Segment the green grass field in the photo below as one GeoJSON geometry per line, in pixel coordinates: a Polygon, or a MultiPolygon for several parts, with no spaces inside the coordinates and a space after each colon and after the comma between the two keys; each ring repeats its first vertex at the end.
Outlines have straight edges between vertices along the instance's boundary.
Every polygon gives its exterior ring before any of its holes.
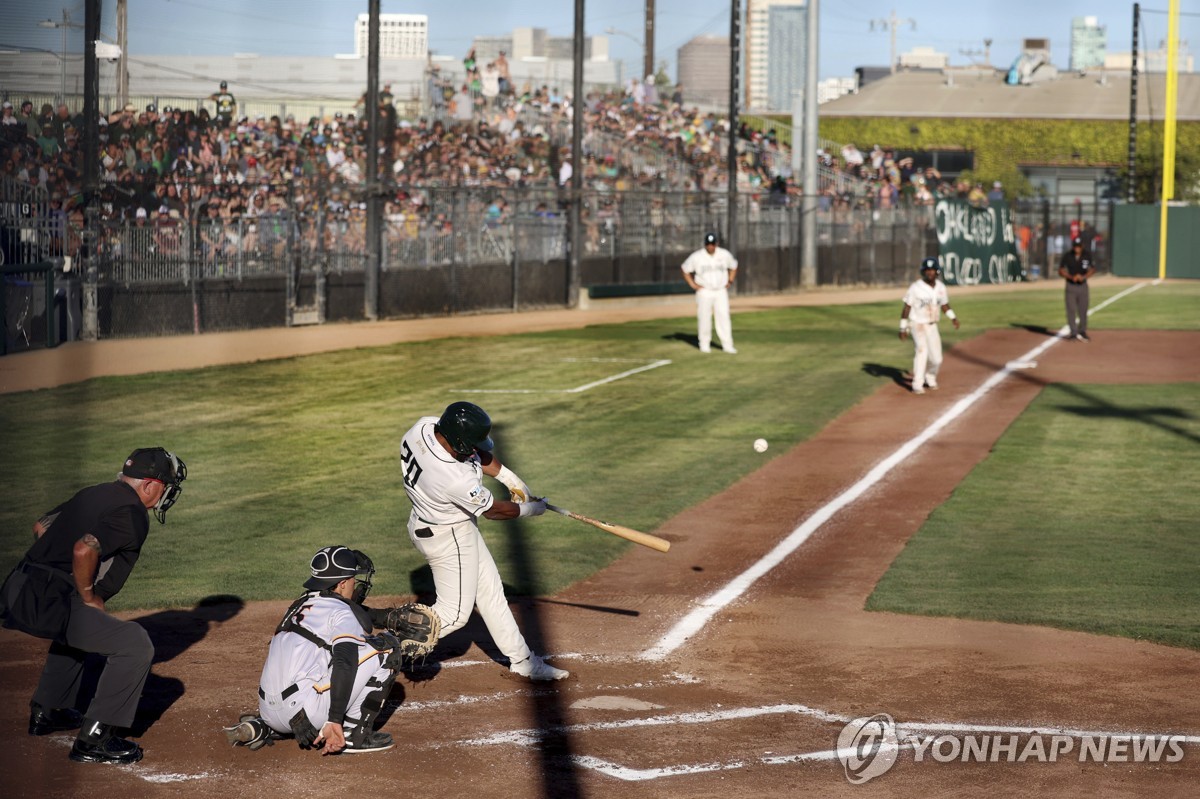
{"type": "MultiPolygon", "coordinates": [[[[893,302],[854,306],[810,307],[737,314],[734,323],[740,355],[700,355],[678,337],[694,335],[694,317],[485,339],[447,339],[254,364],[124,378],[105,378],[59,389],[0,396],[0,477],[10,489],[0,515],[0,568],[6,569],[29,546],[32,520],[82,486],[110,478],[132,447],[162,445],[180,454],[190,466],[185,492],[165,528],[154,524],[138,568],[113,608],[188,607],[206,595],[226,593],[253,600],[293,596],[313,550],[334,542],[367,550],[378,566],[377,592],[407,595],[423,562],[403,532],[409,507],[398,478],[397,447],[400,436],[420,415],[435,414],[455,398],[476,401],[492,413],[499,456],[555,504],[648,531],[709,496],[816,431],[911,363],[911,347],[895,337],[901,289],[893,302]],[[658,358],[673,363],[578,394],[561,392],[658,358]],[[463,394],[470,389],[522,389],[538,393],[463,394]],[[767,456],[753,452],[750,443],[760,436],[772,442],[767,456]],[[569,359],[629,359],[614,362],[569,359]]],[[[515,593],[550,593],[590,574],[632,545],[566,519],[550,515],[517,523],[482,523],[502,575],[515,593]]],[[[1062,325],[1061,288],[1056,281],[1043,290],[951,296],[964,325],[944,332],[949,345],[996,327],[1062,325]]],[[[1095,316],[1093,328],[1193,328],[1200,324],[1200,285],[1173,284],[1142,289],[1095,316]]],[[[1153,467],[1168,475],[1185,468],[1156,456],[1153,467]]],[[[1120,290],[1108,287],[1093,291],[1093,306],[1120,290]]],[[[1132,491],[1125,499],[1134,512],[1145,500],[1132,491]]],[[[1141,402],[1157,403],[1155,386],[1141,402]]]]}
{"type": "Polygon", "coordinates": [[[1196,523],[1200,510],[1200,385],[1183,384],[1163,386],[1051,385],[1011,427],[988,456],[913,537],[868,599],[868,609],[1048,625],[1200,648],[1200,535],[1196,523]]]}

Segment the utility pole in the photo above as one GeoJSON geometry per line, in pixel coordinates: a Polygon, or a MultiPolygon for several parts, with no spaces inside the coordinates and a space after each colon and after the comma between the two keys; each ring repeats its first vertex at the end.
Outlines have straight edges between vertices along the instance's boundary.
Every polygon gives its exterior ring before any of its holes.
{"type": "Polygon", "coordinates": [[[643,77],[656,74],[654,67],[654,28],[655,6],[654,0],[646,0],[645,13],[644,52],[644,62],[643,77]]]}
{"type": "Polygon", "coordinates": [[[117,92],[120,106],[123,107],[129,100],[129,79],[127,63],[127,0],[117,0],[116,10],[117,14],[117,46],[121,49],[117,67],[117,92]]]}
{"type": "Polygon", "coordinates": [[[983,40],[984,46],[984,50],[972,49],[959,49],[959,53],[971,60],[972,65],[979,65],[975,60],[975,56],[983,55],[984,59],[983,66],[991,67],[990,56],[990,47],[992,43],[992,39],[988,38],[983,40]]]}
{"type": "MultiPolygon", "coordinates": [[[[806,12],[806,58],[804,102],[804,119],[802,143],[803,157],[801,232],[802,251],[800,277],[803,288],[814,288],[817,284],[818,272],[817,221],[817,196],[819,192],[816,159],[819,120],[817,90],[819,62],[818,57],[819,33],[819,0],[809,0],[806,12]]],[[[793,137],[793,148],[797,144],[793,137]]]]}
{"type": "Polygon", "coordinates": [[[892,74],[896,72],[897,61],[896,52],[896,31],[898,26],[905,24],[910,24],[913,31],[916,31],[916,20],[909,18],[897,18],[894,8],[888,18],[871,20],[870,25],[870,31],[886,29],[890,31],[890,67],[892,74]]]}
{"type": "Polygon", "coordinates": [[[740,0],[732,0],[731,5],[730,32],[730,69],[727,171],[728,175],[727,198],[727,225],[726,248],[732,252],[737,252],[738,164],[738,114],[740,95],[738,79],[742,46],[741,5],[740,0]]]}
{"type": "Polygon", "coordinates": [[[365,228],[367,257],[364,279],[364,317],[371,322],[379,318],[379,301],[381,274],[381,219],[383,208],[378,170],[378,153],[380,134],[379,82],[380,38],[380,0],[368,0],[368,39],[367,84],[365,103],[365,113],[367,117],[367,158],[365,183],[367,210],[365,228]]]}
{"type": "Polygon", "coordinates": [[[1136,200],[1136,168],[1137,134],[1138,65],[1138,49],[1140,10],[1140,3],[1134,3],[1133,9],[1130,87],[1130,107],[1128,129],[1127,199],[1128,203],[1132,205],[1136,200]]]}

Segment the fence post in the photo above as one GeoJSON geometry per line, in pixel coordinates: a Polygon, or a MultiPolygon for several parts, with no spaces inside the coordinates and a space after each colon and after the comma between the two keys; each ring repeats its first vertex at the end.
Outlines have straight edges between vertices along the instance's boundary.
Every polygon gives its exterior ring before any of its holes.
{"type": "Polygon", "coordinates": [[[81,249],[86,259],[83,286],[83,317],[81,321],[81,338],[86,341],[94,341],[98,339],[98,297],[97,284],[98,276],[95,262],[96,256],[96,212],[94,208],[89,207],[85,215],[84,228],[81,235],[82,241],[81,249]]]}

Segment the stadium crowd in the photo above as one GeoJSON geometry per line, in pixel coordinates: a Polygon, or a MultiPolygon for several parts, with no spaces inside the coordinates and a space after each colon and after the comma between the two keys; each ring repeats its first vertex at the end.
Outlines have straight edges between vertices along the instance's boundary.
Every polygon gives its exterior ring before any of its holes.
{"type": "MultiPolygon", "coordinates": [[[[199,237],[210,252],[219,253],[220,228],[237,228],[237,248],[281,228],[277,220],[289,214],[326,219],[325,235],[361,249],[364,237],[367,123],[364,97],[350,112],[299,120],[292,116],[242,115],[225,86],[192,108],[127,105],[99,119],[99,220],[114,225],[159,229],[188,225],[210,232],[199,237]]],[[[469,206],[495,228],[514,214],[549,218],[560,212],[559,193],[575,169],[570,146],[571,99],[552,86],[514,86],[503,58],[479,66],[472,51],[464,61],[466,78],[454,84],[431,69],[429,113],[415,120],[399,120],[389,87],[382,91],[380,174],[385,188],[385,215],[393,235],[401,239],[449,235],[453,222],[436,195],[442,189],[477,189],[469,206]]],[[[661,87],[650,77],[613,91],[589,93],[585,98],[582,179],[585,189],[594,193],[726,192],[727,118],[685,106],[680,87],[661,87]]],[[[0,114],[0,174],[47,190],[52,217],[75,229],[82,228],[83,118],[65,105],[34,107],[27,101],[0,114]]],[[[989,201],[978,185],[946,182],[934,168],[922,169],[878,146],[865,154],[849,143],[837,153],[817,150],[821,179],[820,209],[836,221],[857,211],[929,206],[940,196],[959,196],[981,205],[989,201]]],[[[738,127],[739,191],[749,195],[752,207],[792,205],[799,190],[791,169],[791,154],[772,130],[762,131],[738,127]]],[[[599,220],[612,212],[601,199],[584,209],[591,250],[599,220]]]]}

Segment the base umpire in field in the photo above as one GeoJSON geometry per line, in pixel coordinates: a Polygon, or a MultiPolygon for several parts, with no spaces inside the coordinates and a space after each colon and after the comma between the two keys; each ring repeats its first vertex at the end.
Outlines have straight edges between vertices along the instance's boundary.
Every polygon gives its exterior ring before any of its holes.
{"type": "Polygon", "coordinates": [[[52,640],[46,662],[31,703],[29,734],[40,735],[81,728],[68,757],[77,762],[132,763],[143,758],[140,745],[115,735],[117,729],[132,725],[155,650],[145,629],[134,622],[120,620],[106,612],[105,603],[121,590],[137,561],[149,531],[149,508],[162,524],[167,511],[179,497],[187,471],[184,462],[163,448],[136,449],[125,462],[117,480],[85,488],[38,520],[34,526],[35,542],[0,588],[0,613],[4,626],[52,640]],[[84,715],[75,709],[87,655],[95,653],[107,658],[94,695],[84,715]]]}
{"type": "Polygon", "coordinates": [[[1089,296],[1088,279],[1097,273],[1092,255],[1086,250],[1082,237],[1075,237],[1072,241],[1072,249],[1062,255],[1058,274],[1065,280],[1065,307],[1070,340],[1090,341],[1087,331],[1089,296]]]}

